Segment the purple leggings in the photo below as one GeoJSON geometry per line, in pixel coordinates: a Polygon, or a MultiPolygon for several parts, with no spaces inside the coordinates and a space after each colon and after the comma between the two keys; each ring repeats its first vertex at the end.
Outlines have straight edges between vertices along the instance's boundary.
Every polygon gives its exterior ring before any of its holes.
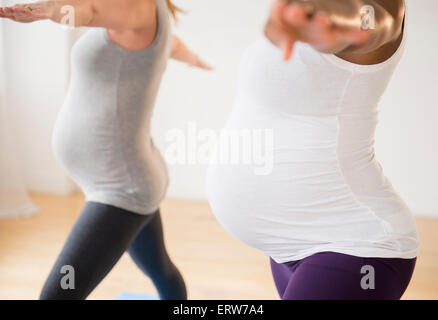
{"type": "Polygon", "coordinates": [[[331,252],[321,252],[299,260],[280,264],[270,259],[272,272],[277,289],[282,300],[399,300],[407,288],[412,276],[416,262],[416,258],[411,259],[393,258],[366,258],[331,252]]]}

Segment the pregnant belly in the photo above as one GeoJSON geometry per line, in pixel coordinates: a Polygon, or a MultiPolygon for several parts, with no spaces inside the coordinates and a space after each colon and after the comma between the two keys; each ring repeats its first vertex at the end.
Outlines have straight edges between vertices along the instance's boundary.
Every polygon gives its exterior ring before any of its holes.
{"type": "Polygon", "coordinates": [[[52,134],[52,150],[59,163],[80,186],[89,185],[90,183],[107,185],[124,183],[127,177],[126,166],[120,146],[120,138],[110,115],[86,113],[82,111],[74,112],[74,108],[65,106],[61,110],[56,121],[52,134]]]}
{"type": "MultiPolygon", "coordinates": [[[[258,165],[239,163],[213,163],[207,170],[207,195],[213,212],[217,219],[228,232],[243,242],[264,252],[271,253],[284,248],[284,244],[295,244],[298,251],[300,247],[323,245],[329,243],[355,242],[359,239],[369,241],[380,241],[389,234],[397,224],[396,220],[407,211],[391,187],[382,176],[379,168],[373,161],[351,170],[347,173],[343,171],[337,146],[337,127],[336,118],[293,117],[285,119],[263,117],[265,121],[256,124],[247,122],[239,128],[273,128],[274,143],[272,153],[272,170],[267,174],[257,174],[258,165]],[[350,181],[355,181],[358,190],[371,196],[368,200],[353,191],[351,187],[350,181]],[[372,208],[368,207],[370,203],[378,204],[372,208]],[[367,179],[375,175],[377,179],[367,179]]],[[[238,119],[232,117],[228,124],[238,128],[238,119]]]]}
{"type": "Polygon", "coordinates": [[[360,125],[349,131],[345,129],[345,124],[338,122],[338,116],[316,117],[274,113],[262,106],[239,104],[233,110],[225,130],[244,130],[258,128],[270,129],[273,133],[272,162],[270,173],[259,175],[255,162],[248,164],[242,162],[233,164],[217,161],[220,145],[213,157],[216,162],[210,165],[207,172],[206,191],[211,208],[217,219],[228,232],[245,243],[260,250],[268,255],[274,256],[285,250],[291,252],[329,245],[333,248],[344,245],[368,247],[373,244],[385,249],[398,250],[400,243],[394,243],[395,239],[415,239],[415,224],[411,212],[384,175],[381,167],[374,157],[372,145],[373,135],[372,124],[363,129],[360,125]]]}
{"type": "Polygon", "coordinates": [[[209,167],[207,179],[207,195],[212,210],[218,221],[228,232],[241,241],[266,253],[271,253],[282,249],[287,244],[292,250],[299,250],[307,246],[316,246],[331,243],[355,242],[359,239],[378,240],[387,236],[387,226],[384,221],[358,203],[335,166],[329,164],[277,163],[274,166],[272,174],[264,176],[255,176],[252,166],[230,165],[213,165],[209,167]]]}
{"type": "Polygon", "coordinates": [[[154,203],[161,198],[168,185],[168,172],[164,160],[148,135],[143,138],[138,137],[126,138],[127,141],[123,141],[118,129],[112,124],[117,122],[96,120],[90,117],[68,121],[67,114],[61,113],[56,122],[52,135],[52,150],[59,163],[85,193],[104,191],[131,195],[137,199],[138,203],[154,203]]]}

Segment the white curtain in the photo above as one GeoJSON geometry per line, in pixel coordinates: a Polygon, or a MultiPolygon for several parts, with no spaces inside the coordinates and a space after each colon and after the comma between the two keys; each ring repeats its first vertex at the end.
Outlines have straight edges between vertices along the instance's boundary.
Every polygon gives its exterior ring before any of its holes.
{"type": "MultiPolygon", "coordinates": [[[[3,34],[2,25],[4,22],[0,20],[0,218],[9,217],[13,217],[28,216],[40,211],[39,207],[32,203],[29,197],[21,174],[22,170],[20,164],[17,160],[14,139],[14,129],[17,125],[10,122],[10,118],[8,115],[8,108],[14,107],[7,104],[5,85],[6,78],[4,64],[7,63],[4,59],[3,54],[3,34]]],[[[6,2],[0,1],[0,5],[6,2]]]]}

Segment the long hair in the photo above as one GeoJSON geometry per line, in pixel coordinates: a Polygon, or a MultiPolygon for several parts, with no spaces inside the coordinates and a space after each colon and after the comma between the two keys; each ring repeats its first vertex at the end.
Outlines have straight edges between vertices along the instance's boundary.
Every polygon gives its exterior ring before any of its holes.
{"type": "Polygon", "coordinates": [[[166,0],[167,5],[171,14],[175,21],[177,21],[177,13],[184,13],[184,11],[180,8],[174,4],[173,4],[172,0],[166,0]]]}

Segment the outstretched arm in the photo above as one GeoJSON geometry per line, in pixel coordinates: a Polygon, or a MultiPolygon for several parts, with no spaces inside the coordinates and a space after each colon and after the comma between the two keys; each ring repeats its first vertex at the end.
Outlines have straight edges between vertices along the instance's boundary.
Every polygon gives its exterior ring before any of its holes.
{"type": "MultiPolygon", "coordinates": [[[[66,23],[66,14],[74,14],[74,26],[103,27],[119,31],[128,30],[154,30],[156,22],[156,6],[154,0],[51,0],[25,4],[18,4],[11,7],[0,7],[0,17],[12,19],[14,21],[26,23],[41,20],[51,20],[57,23],[66,23]]],[[[209,65],[204,62],[194,53],[177,37],[173,36],[172,41],[171,58],[188,64],[192,66],[208,70],[212,69],[209,65]]]]}
{"type": "Polygon", "coordinates": [[[116,30],[131,30],[142,29],[155,26],[155,20],[156,6],[154,0],[52,0],[48,1],[41,1],[33,3],[18,4],[13,6],[0,8],[0,17],[9,18],[18,22],[31,22],[41,20],[51,20],[57,23],[64,23],[66,14],[71,11],[74,16],[74,26],[101,27],[116,30]]]}
{"type": "Polygon", "coordinates": [[[203,61],[183,43],[178,37],[174,35],[172,39],[172,45],[171,58],[181,62],[187,63],[191,66],[196,67],[207,70],[211,70],[213,68],[207,64],[203,61]]]}
{"type": "Polygon", "coordinates": [[[285,59],[289,59],[292,53],[295,42],[300,41],[306,42],[321,52],[337,54],[348,53],[366,53],[371,52],[385,44],[395,40],[400,35],[404,11],[403,0],[306,0],[278,0],[273,3],[270,17],[265,28],[265,35],[275,45],[283,49],[285,59]]]}

